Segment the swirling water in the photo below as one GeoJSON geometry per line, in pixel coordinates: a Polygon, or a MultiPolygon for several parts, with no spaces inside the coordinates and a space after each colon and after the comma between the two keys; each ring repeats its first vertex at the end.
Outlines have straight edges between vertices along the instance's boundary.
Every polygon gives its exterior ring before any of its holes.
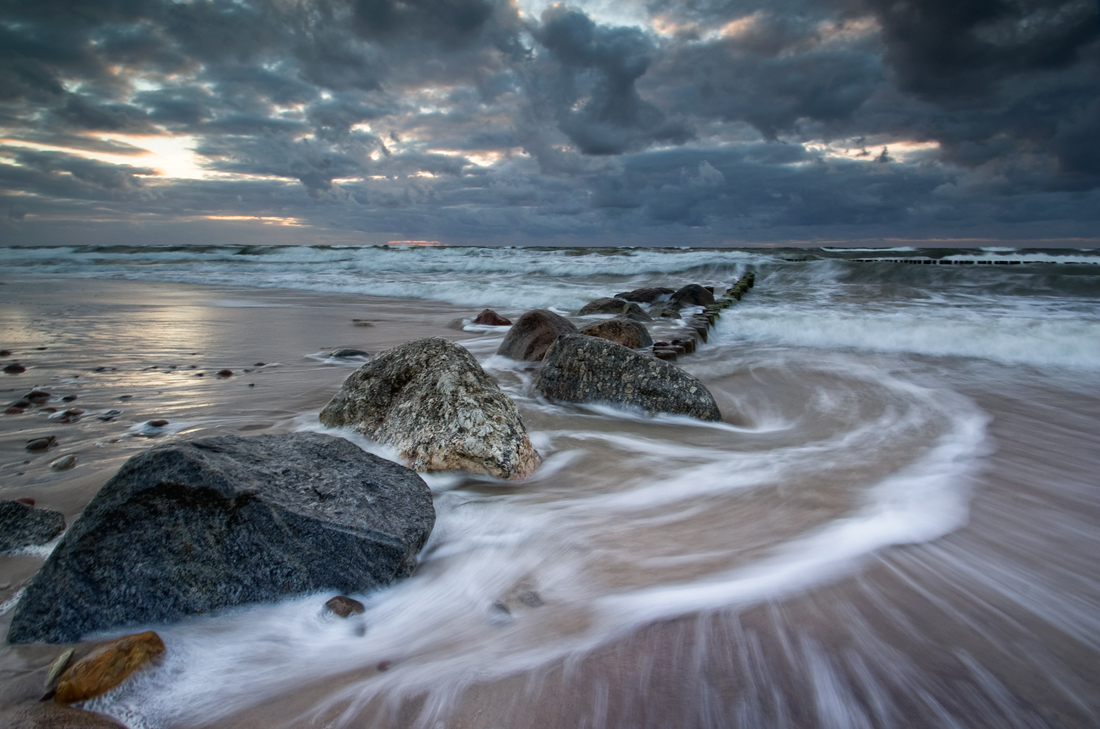
{"type": "MultiPolygon", "coordinates": [[[[165,664],[90,705],[138,727],[289,726],[1091,726],[1100,721],[1100,569],[1093,563],[1100,538],[1100,498],[1095,437],[1100,421],[1100,258],[1089,251],[868,251],[424,249],[74,249],[4,249],[5,264],[27,276],[123,278],[422,298],[513,314],[544,305],[569,314],[590,299],[643,285],[729,284],[747,269],[757,273],[754,291],[720,319],[708,344],[679,363],[711,388],[726,418],[720,425],[556,405],[536,397],[531,369],[493,355],[504,333],[492,330],[463,341],[514,400],[546,462],[523,484],[432,474],[438,521],[415,576],[389,589],[362,596],[367,613],[343,622],[324,615],[318,595],[158,627],[170,648],[165,664]]],[[[319,402],[287,421],[287,428],[314,428],[319,402]]],[[[386,450],[351,433],[339,432],[371,450],[386,450]]]]}

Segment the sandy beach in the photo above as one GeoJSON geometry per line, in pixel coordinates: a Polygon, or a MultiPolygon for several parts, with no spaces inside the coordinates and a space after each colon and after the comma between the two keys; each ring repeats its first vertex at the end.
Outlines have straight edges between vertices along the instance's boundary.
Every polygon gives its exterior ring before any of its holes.
{"type": "MultiPolygon", "coordinates": [[[[78,398],[67,405],[86,411],[75,423],[60,423],[44,410],[0,416],[2,498],[29,497],[72,521],[125,459],[157,442],[218,433],[275,433],[315,427],[316,414],[360,360],[336,361],[327,355],[341,346],[376,352],[414,338],[437,335],[467,344],[515,400],[547,463],[530,484],[506,485],[476,478],[431,480],[441,518],[417,575],[372,609],[361,640],[315,620],[306,601],[248,609],[166,630],[166,643],[198,673],[174,663],[122,693],[88,705],[141,727],[526,727],[652,727],[876,726],[1089,727],[1100,717],[1100,570],[1094,559],[1100,535],[1095,436],[1100,426],[1097,375],[964,359],[946,370],[935,358],[862,357],[858,364],[892,374],[871,376],[829,352],[800,357],[739,344],[685,363],[713,389],[728,423],[722,430],[617,418],[551,406],[529,395],[529,369],[496,366],[491,359],[500,335],[447,328],[478,309],[419,300],[179,284],[72,280],[9,281],[1,288],[0,344],[28,370],[1,380],[9,401],[35,387],[78,398]],[[973,435],[961,517],[955,528],[874,521],[879,537],[851,530],[876,486],[930,468],[947,473],[960,456],[942,450],[973,435]],[[686,517],[672,518],[667,502],[644,488],[718,450],[734,452],[753,490],[700,494],[686,517]],[[496,593],[535,574],[547,606],[500,625],[485,617],[496,593]],[[777,476],[756,474],[753,459],[800,448],[809,441],[817,449],[777,476]],[[478,538],[512,541],[478,552],[461,538],[475,524],[503,525],[478,538]],[[219,642],[240,640],[237,658],[193,662],[219,642]],[[58,445],[44,454],[28,454],[23,444],[38,435],[57,435],[58,445]],[[78,457],[73,470],[51,472],[48,463],[67,453],[78,457]],[[885,546],[844,550],[856,534],[885,546]],[[811,404],[819,391],[844,402],[842,407],[811,404]],[[846,432],[844,459],[825,447],[846,432]],[[651,452],[623,450],[628,435],[651,452]],[[203,695],[202,676],[225,688],[203,695]]],[[[4,646],[0,651],[0,710],[38,700],[45,671],[61,646],[4,646]]],[[[7,630],[12,601],[42,563],[46,549],[0,556],[0,629],[7,630]]]]}

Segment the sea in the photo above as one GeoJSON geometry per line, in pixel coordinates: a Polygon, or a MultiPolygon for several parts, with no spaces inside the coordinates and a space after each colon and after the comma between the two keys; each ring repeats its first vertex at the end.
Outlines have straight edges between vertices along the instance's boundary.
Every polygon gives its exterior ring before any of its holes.
{"type": "MultiPolygon", "coordinates": [[[[216,287],[257,293],[387,298],[456,313],[461,341],[515,402],[544,463],[526,483],[466,475],[422,474],[434,493],[437,522],[414,576],[389,588],[360,596],[366,612],[340,621],[318,607],[331,595],[303,596],[156,627],[170,649],[163,664],[87,705],[139,729],[190,727],[823,727],[1100,727],[1100,251],[1077,249],[947,248],[585,248],[196,246],[0,248],[3,280],[113,280],[216,287]],[[549,402],[534,391],[535,367],[495,355],[507,329],[471,323],[483,307],[511,317],[541,307],[572,317],[588,301],[641,287],[701,284],[721,290],[753,271],[756,286],[717,320],[704,345],[676,362],[711,389],[725,418],[719,423],[549,402]]],[[[396,455],[350,431],[325,431],[315,419],[323,403],[304,400],[277,428],[332,433],[388,458],[396,455]]],[[[684,321],[652,323],[654,338],[675,338],[684,321]]]]}

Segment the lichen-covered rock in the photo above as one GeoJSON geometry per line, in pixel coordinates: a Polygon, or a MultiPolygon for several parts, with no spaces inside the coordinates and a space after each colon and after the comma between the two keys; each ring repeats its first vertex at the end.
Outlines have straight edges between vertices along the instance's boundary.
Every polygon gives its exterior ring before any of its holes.
{"type": "Polygon", "coordinates": [[[165,652],[165,644],[155,631],[146,631],[142,633],[120,637],[98,648],[72,665],[60,678],[54,698],[56,703],[63,704],[82,702],[102,694],[120,684],[135,671],[147,665],[165,652]]]}
{"type": "Polygon", "coordinates": [[[615,298],[641,303],[653,303],[663,299],[667,299],[670,295],[674,293],[674,289],[663,287],[653,287],[649,288],[642,288],[616,294],[615,298]]]}
{"type": "Polygon", "coordinates": [[[536,309],[525,313],[514,323],[498,349],[496,354],[520,361],[540,361],[554,340],[562,334],[577,333],[577,328],[570,321],[555,313],[544,309],[536,309]]]}
{"type": "Polygon", "coordinates": [[[567,335],[559,338],[546,354],[536,382],[537,390],[550,400],[573,403],[598,403],[639,410],[648,415],[659,413],[682,414],[708,421],[720,421],[721,414],[713,397],[702,382],[672,364],[650,357],[604,339],[577,335],[567,335]]]}
{"type": "Polygon", "coordinates": [[[629,348],[636,349],[652,345],[653,341],[646,327],[639,322],[621,317],[597,322],[582,329],[580,333],[584,335],[606,339],[629,348]]]}
{"type": "Polygon", "coordinates": [[[651,317],[636,303],[616,298],[605,297],[597,299],[587,304],[578,311],[578,316],[584,316],[602,314],[612,314],[625,317],[639,321],[650,321],[651,317]]]}
{"type": "Polygon", "coordinates": [[[320,421],[328,427],[351,427],[373,439],[393,446],[418,471],[463,471],[486,474],[505,479],[522,479],[531,474],[541,461],[528,436],[514,403],[506,396],[467,350],[443,338],[426,338],[403,344],[380,354],[347,378],[339,393],[321,410],[320,421]]]}
{"type": "Polygon", "coordinates": [[[328,590],[355,594],[384,586],[410,574],[435,522],[431,491],[414,471],[366,452],[346,440],[313,432],[247,437],[223,436],[157,446],[131,458],[97,493],[34,578],[16,607],[8,635],[9,642],[76,642],[89,633],[132,625],[164,622],[233,605],[273,601],[286,596],[328,590]]]}
{"type": "Polygon", "coordinates": [[[52,510],[38,508],[16,501],[0,500],[0,552],[17,549],[29,546],[47,544],[62,532],[66,526],[63,514],[52,510]]]}

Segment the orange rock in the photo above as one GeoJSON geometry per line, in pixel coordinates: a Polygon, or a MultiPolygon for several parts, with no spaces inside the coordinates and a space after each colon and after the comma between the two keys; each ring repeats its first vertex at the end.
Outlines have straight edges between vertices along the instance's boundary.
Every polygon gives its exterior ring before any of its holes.
{"type": "Polygon", "coordinates": [[[123,682],[132,673],[166,651],[165,646],[158,634],[151,630],[142,633],[122,637],[100,647],[74,664],[61,676],[54,699],[58,703],[67,704],[83,701],[100,695],[123,682]]]}

